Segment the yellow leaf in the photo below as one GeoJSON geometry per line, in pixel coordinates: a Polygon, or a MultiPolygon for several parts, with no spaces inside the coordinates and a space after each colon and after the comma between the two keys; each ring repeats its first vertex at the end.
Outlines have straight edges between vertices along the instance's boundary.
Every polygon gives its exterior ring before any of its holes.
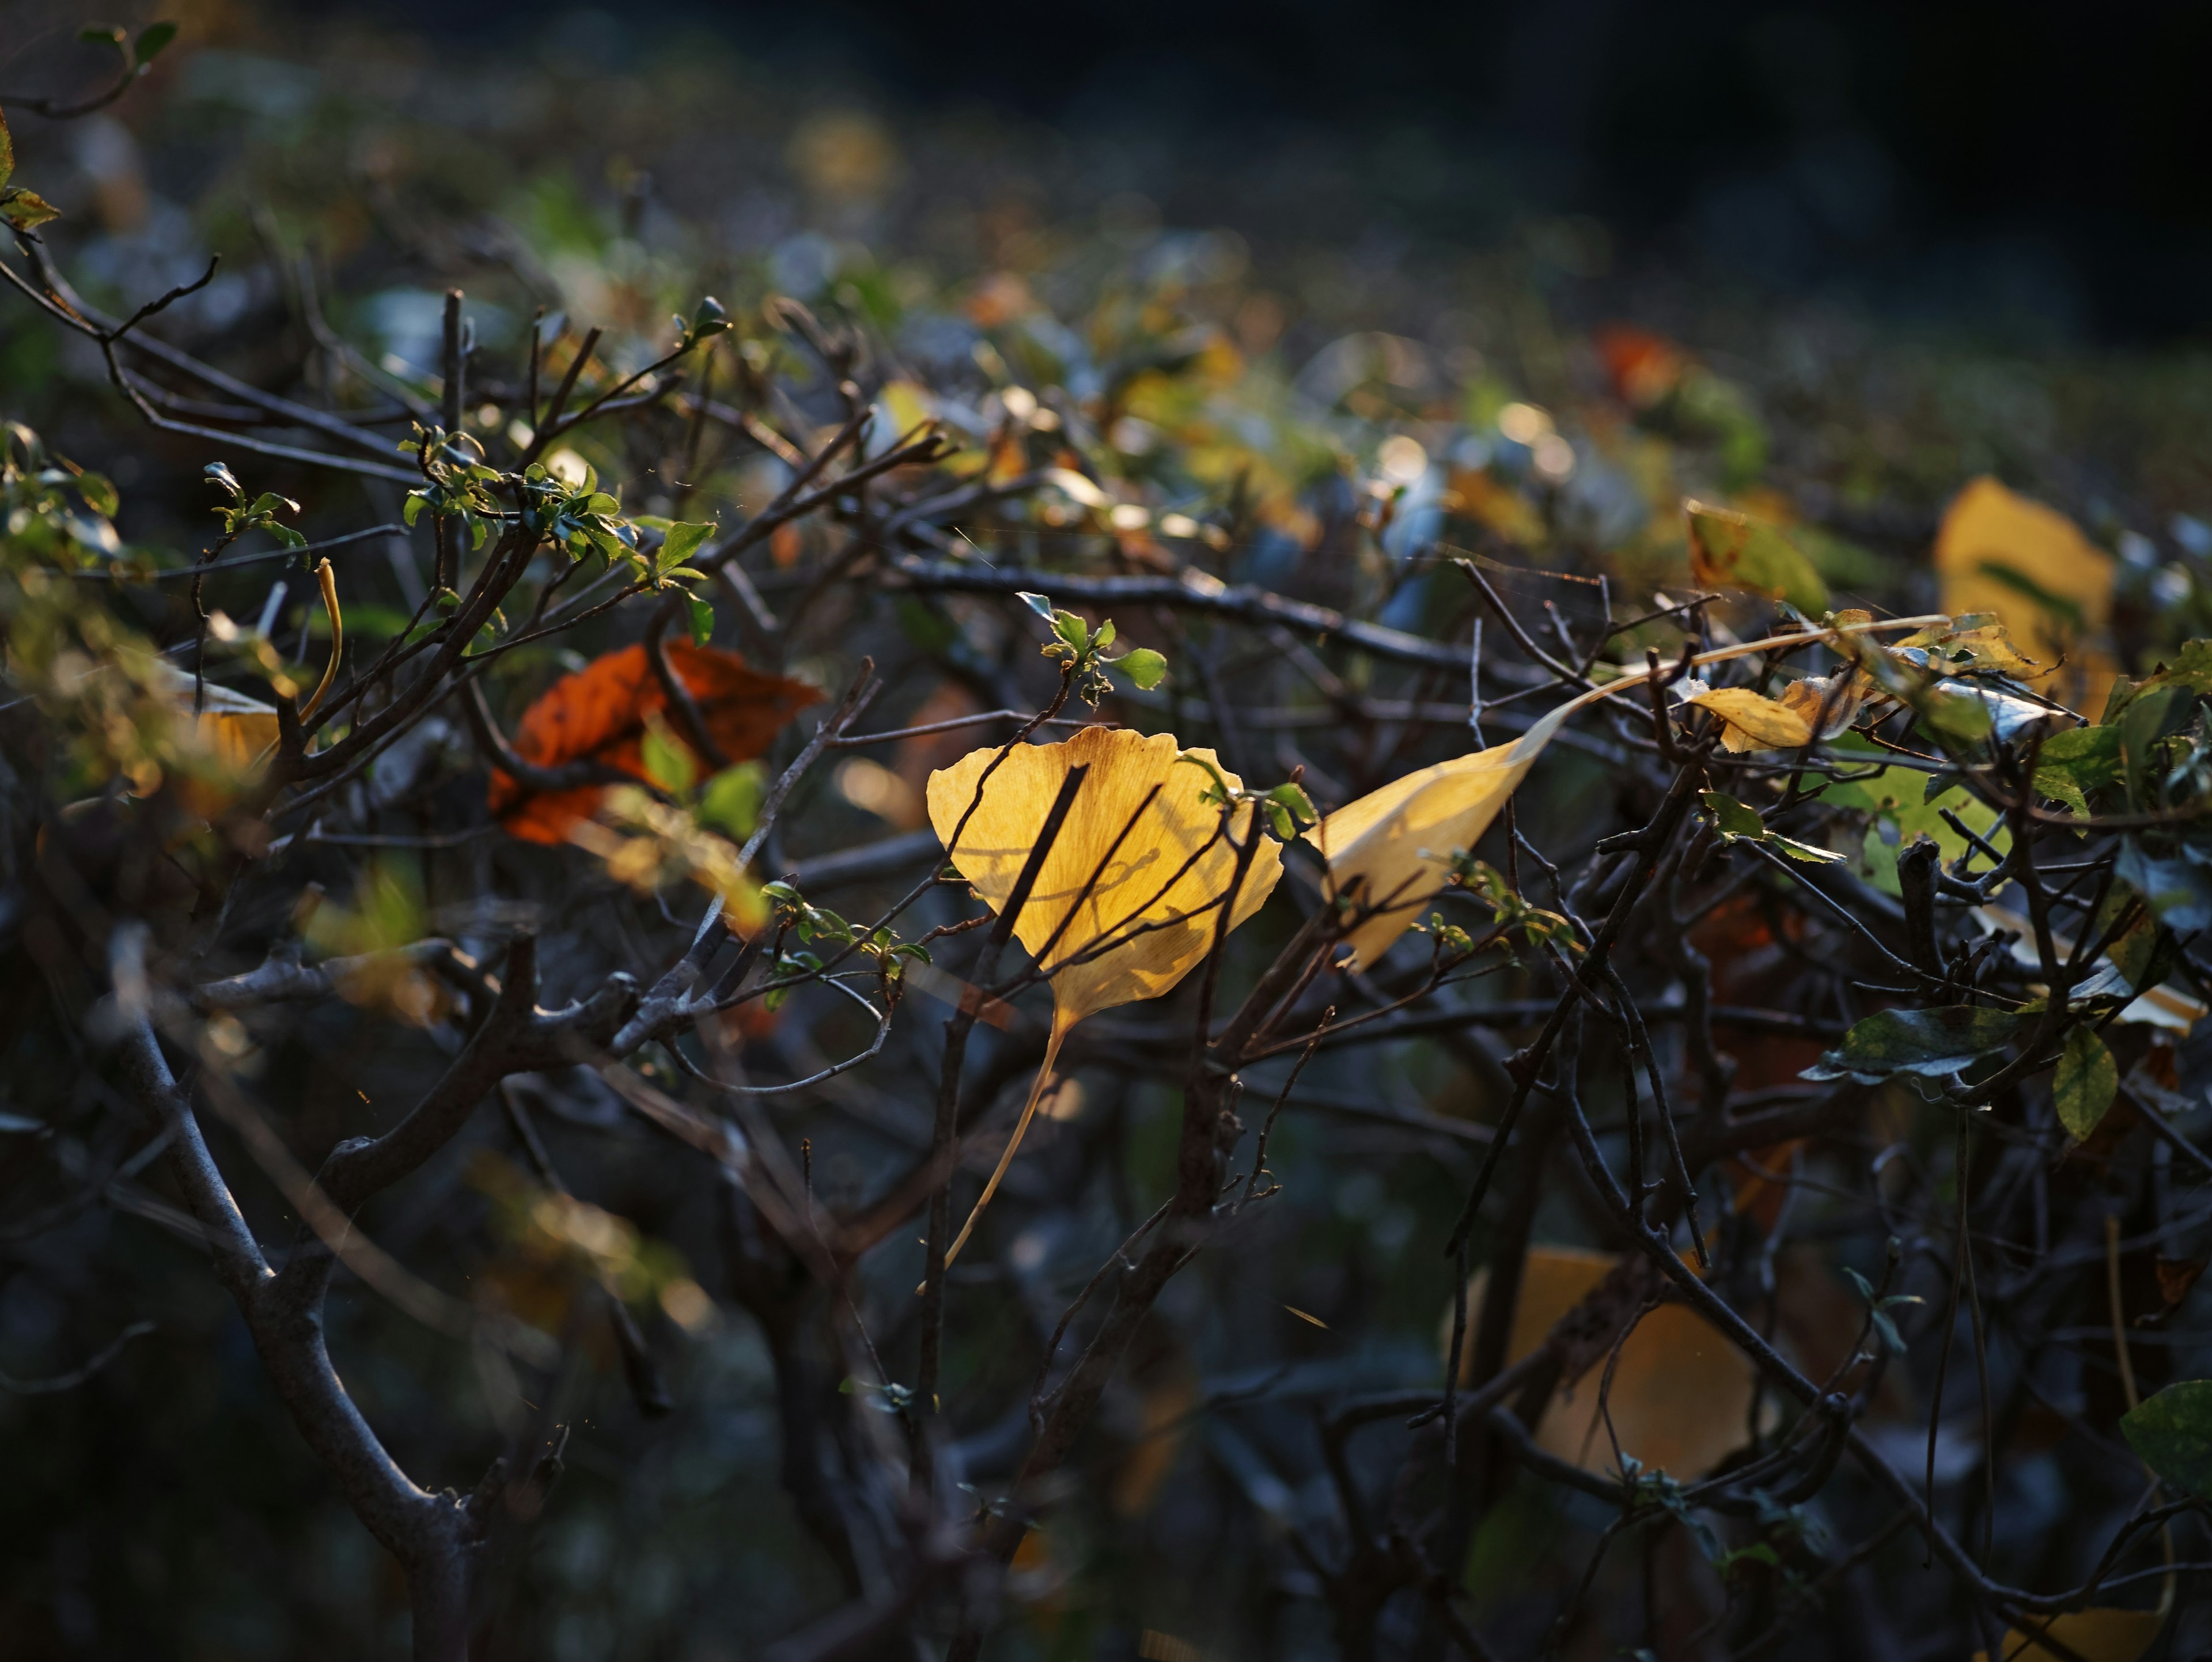
{"type": "MultiPolygon", "coordinates": [[[[1620,1348],[1606,1405],[1622,1451],[1643,1464],[1688,1482],[1712,1470],[1745,1441],[1756,1373],[1753,1365],[1704,1318],[1683,1304],[1668,1302],[1644,1315],[1620,1348]]],[[[1528,1252],[1505,1359],[1516,1362],[1539,1347],[1561,1317],[1581,1303],[1615,1268],[1614,1256],[1581,1249],[1536,1245],[1528,1252]]],[[[1534,1429],[1539,1447],[1589,1471],[1613,1471],[1613,1445],[1598,1407],[1607,1361],[1601,1357],[1576,1380],[1561,1382],[1534,1429]]],[[[1489,1277],[1479,1270],[1469,1284],[1469,1332],[1474,1332],[1489,1277]]]]}
{"type": "MultiPolygon", "coordinates": [[[[2165,1621],[2163,1611],[2095,1608],[2056,1616],[2045,1627],[2038,1623],[2027,1634],[2015,1629],[2006,1632],[2000,1653],[2006,1662],[2055,1662],[2062,1653],[2032,1641],[2045,1635],[2088,1662],[2136,1662],[2158,1637],[2165,1621]]],[[[1987,1662],[1987,1652],[1977,1652],[1977,1662],[1987,1662]]]]}
{"type": "Polygon", "coordinates": [[[1371,967],[1448,880],[1455,851],[1472,849],[1525,777],[1560,723],[1548,715],[1517,740],[1413,772],[1328,815],[1304,835],[1326,859],[1333,893],[1351,898],[1361,919],[1345,937],[1359,967],[1371,967]]]}
{"type": "Polygon", "coordinates": [[[2023,681],[2047,673],[2047,667],[2021,652],[2009,637],[2004,625],[1995,622],[1977,627],[1956,630],[1942,637],[1942,645],[1970,651],[1977,667],[1994,669],[2023,681]]]}
{"type": "Polygon", "coordinates": [[[331,642],[326,668],[317,687],[299,713],[302,722],[308,721],[328,693],[337,676],[344,645],[343,625],[337,594],[334,569],[327,557],[319,563],[316,573],[321,597],[331,627],[331,642]]]}
{"type": "Polygon", "coordinates": [[[1721,740],[1729,752],[1739,753],[1758,749],[1797,748],[1811,742],[1813,734],[1810,717],[1784,703],[1743,688],[1705,689],[1701,684],[1688,683],[1694,690],[1683,697],[1682,703],[1711,710],[1727,724],[1721,740]]]}
{"type": "Polygon", "coordinates": [[[1810,729],[1817,725],[1820,739],[1832,739],[1849,728],[1872,686],[1863,673],[1846,668],[1827,677],[1807,677],[1790,684],[1781,692],[1778,701],[1785,709],[1797,715],[1810,729]]]}
{"type": "Polygon", "coordinates": [[[1942,584],[1942,605],[1953,614],[1996,613],[2026,659],[2054,665],[2063,656],[2069,662],[2057,694],[2094,714],[2101,709],[2117,671],[2103,640],[2111,616],[2115,562],[2087,538],[2064,514],[2010,491],[1993,478],[1984,476],[1965,486],[1946,511],[1935,545],[1934,560],[1942,584]]]}
{"type": "MultiPolygon", "coordinates": [[[[2120,1010],[2118,1022],[2148,1025],[2185,1036],[2207,1013],[2207,1006],[2172,981],[2145,988],[2120,1010]]],[[[1974,919],[1993,933],[2008,932],[2014,937],[2008,953],[2015,963],[2027,969],[2039,969],[2040,958],[2033,921],[2003,906],[1984,905],[1973,909],[1974,919]]],[[[2070,960],[2075,953],[2075,939],[2060,930],[2052,930],[2053,949],[2061,960],[2070,960]]],[[[2109,956],[2100,957],[2091,969],[2091,976],[2118,977],[2120,973],[2109,956]]]]}
{"type": "MultiPolygon", "coordinates": [[[[975,1210],[988,1204],[1026,1130],[1067,1030],[1095,1012],[1166,994],[1206,957],[1235,873],[1237,856],[1221,837],[1222,809],[1202,799],[1214,784],[1207,769],[1176,759],[1182,752],[1173,736],[1089,727],[1063,743],[1011,748],[984,747],[929,776],[926,794],[931,822],[957,868],[996,912],[1006,904],[1066,775],[1078,765],[1090,769],[1012,930],[1048,975],[1055,1013],[1046,1057],[1012,1137],[975,1210]]],[[[1279,847],[1257,828],[1249,803],[1231,815],[1230,830],[1237,841],[1261,838],[1230,910],[1230,928],[1239,926],[1263,904],[1282,873],[1279,847]]],[[[947,1262],[975,1227],[972,1214],[947,1262]]],[[[1212,751],[1188,752],[1212,763],[1212,751]]],[[[1242,782],[1223,770],[1233,789],[1242,782]]]]}
{"type": "MultiPolygon", "coordinates": [[[[216,759],[226,771],[241,776],[250,775],[273,753],[278,741],[278,718],[275,708],[210,681],[199,690],[200,711],[192,721],[198,748],[216,759]]],[[[164,662],[158,668],[159,685],[170,704],[190,715],[196,698],[194,678],[164,662]]]]}
{"type": "MultiPolygon", "coordinates": [[[[1650,672],[1636,668],[1571,699],[1540,718],[1516,740],[1412,773],[1327,816],[1305,835],[1328,862],[1330,894],[1352,902],[1352,926],[1344,937],[1358,967],[1371,967],[1414,920],[1424,905],[1446,884],[1455,851],[1473,849],[1567,718],[1593,703],[1646,683],[1650,672]]],[[[1692,665],[1705,665],[1817,642],[1839,644],[1842,637],[1876,630],[1908,629],[1949,622],[1946,617],[1869,620],[1738,644],[1696,656],[1692,665]]],[[[1777,706],[1796,737],[1783,741],[1802,745],[1810,734],[1809,719],[1777,706]]],[[[1724,707],[1718,712],[1733,722],[1735,712],[1724,707]]]]}

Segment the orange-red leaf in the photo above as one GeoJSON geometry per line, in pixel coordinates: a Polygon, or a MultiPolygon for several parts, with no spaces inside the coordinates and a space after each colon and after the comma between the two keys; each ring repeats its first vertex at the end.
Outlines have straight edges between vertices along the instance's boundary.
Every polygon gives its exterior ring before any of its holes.
{"type": "MultiPolygon", "coordinates": [[[[586,758],[643,780],[641,743],[647,717],[665,709],[666,697],[641,644],[611,651],[554,685],[526,709],[513,742],[524,762],[555,768],[586,758]]],[[[823,695],[805,683],[757,672],[735,653],[678,642],[667,647],[672,667],[699,707],[709,734],[732,763],[759,756],[795,713],[823,695]]],[[[605,786],[536,793],[505,772],[493,770],[489,801],[489,809],[510,833],[522,839],[556,845],[565,840],[569,826],[597,812],[605,786]]]]}

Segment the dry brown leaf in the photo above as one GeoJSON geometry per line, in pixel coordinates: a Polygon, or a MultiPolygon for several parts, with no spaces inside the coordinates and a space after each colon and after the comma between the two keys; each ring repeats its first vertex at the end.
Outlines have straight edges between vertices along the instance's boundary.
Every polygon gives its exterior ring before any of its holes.
{"type": "MultiPolygon", "coordinates": [[[[2000,1654],[2007,1662],[2057,1662],[2062,1653],[2033,1641],[2045,1634],[2088,1662],[2136,1662],[2158,1637],[2166,1620],[2164,1611],[2104,1608],[2060,1614],[2030,1634],[2014,1629],[2006,1631],[2000,1654]]],[[[1976,1652],[1976,1662],[1988,1662],[1988,1652],[1976,1652]]]]}
{"type": "MultiPolygon", "coordinates": [[[[1679,1480],[1690,1481],[1712,1470],[1746,1440],[1755,1378],[1753,1365],[1701,1315],[1683,1304],[1668,1302],[1648,1312],[1621,1346],[1607,1403],[1621,1450],[1647,1470],[1662,1469],[1679,1480]]],[[[1613,1255],[1568,1247],[1535,1246],[1528,1251],[1507,1350],[1509,1365],[1537,1349],[1559,1322],[1614,1273],[1618,1261],[1613,1255]]],[[[1610,1342],[1609,1339],[1583,1374],[1555,1391],[1534,1431],[1538,1446],[1590,1471],[1614,1471],[1613,1448],[1598,1408],[1610,1342]]],[[[1469,1331],[1474,1330],[1487,1283],[1487,1269],[1477,1273],[1469,1284],[1469,1331]]]]}
{"type": "Polygon", "coordinates": [[[2117,671],[2102,640],[2111,616],[2115,563],[2063,514],[2011,491],[1992,478],[1972,481],[1950,503],[1939,528],[1933,558],[1942,582],[1942,603],[1952,614],[1995,613],[2019,646],[2014,655],[2050,665],[2068,660],[2057,694],[2094,715],[2100,711],[2117,671]]]}
{"type": "MultiPolygon", "coordinates": [[[[1235,875],[1237,856],[1219,835],[1223,813],[1203,797],[1213,784],[1207,769],[1177,760],[1182,752],[1173,736],[1087,727],[1063,743],[1007,749],[986,746],[929,777],[927,795],[931,822],[954,864],[996,913],[1006,904],[1068,772],[1079,765],[1089,770],[1012,931],[1048,975],[1055,1012],[1046,1056],[1012,1140],[947,1259],[958,1251],[1019,1147],[1068,1029],[1096,1012],[1167,993],[1204,959],[1214,939],[1221,904],[1235,875]]],[[[1256,828],[1249,803],[1236,809],[1229,827],[1236,838],[1261,837],[1229,914],[1231,929],[1249,917],[1269,896],[1282,871],[1279,847],[1256,828]]],[[[1213,763],[1211,750],[1188,752],[1213,763]]],[[[1222,770],[1232,788],[1242,781],[1222,770]]]]}
{"type": "Polygon", "coordinates": [[[1807,677],[1789,684],[1778,697],[1779,704],[1802,718],[1809,729],[1817,727],[1819,738],[1825,740],[1836,737],[1850,727],[1872,687],[1864,674],[1847,667],[1826,677],[1807,677]]]}

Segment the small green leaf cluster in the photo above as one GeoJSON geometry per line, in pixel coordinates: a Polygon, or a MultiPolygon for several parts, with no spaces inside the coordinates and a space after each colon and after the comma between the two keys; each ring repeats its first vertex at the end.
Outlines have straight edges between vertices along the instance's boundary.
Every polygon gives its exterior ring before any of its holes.
{"type": "Polygon", "coordinates": [[[1743,841],[1767,846],[1803,863],[1830,863],[1843,861],[1844,855],[1794,840],[1770,831],[1756,809],[1721,792],[1708,789],[1698,794],[1712,825],[1725,844],[1743,841]]]}
{"type": "Polygon", "coordinates": [[[1502,934],[1519,934],[1534,946],[1556,946],[1571,953],[1581,948],[1571,922],[1561,914],[1535,906],[1519,893],[1502,873],[1463,849],[1454,851],[1450,883],[1471,894],[1492,913],[1496,928],[1502,934]]]}
{"type": "Polygon", "coordinates": [[[39,435],[21,423],[9,422],[4,428],[4,448],[0,448],[0,533],[9,555],[71,569],[122,552],[122,545],[111,520],[119,505],[114,485],[103,475],[85,471],[48,453],[39,435]]]}
{"type": "MultiPolygon", "coordinates": [[[[919,943],[903,942],[887,926],[870,929],[856,927],[835,911],[813,905],[791,884],[776,880],[763,886],[762,893],[774,904],[780,940],[787,934],[807,944],[818,943],[842,948],[871,960],[888,988],[896,988],[908,961],[932,962],[928,950],[919,943]]],[[[815,952],[779,952],[773,982],[795,980],[818,973],[825,965],[815,952]]],[[[772,985],[763,1002],[770,1010],[776,1008],[789,989],[772,985]]]]}
{"type": "Polygon", "coordinates": [[[173,21],[163,20],[144,26],[133,40],[123,27],[110,25],[89,25],[79,29],[77,38],[82,44],[109,46],[117,54],[128,77],[133,79],[146,73],[157,56],[175,39],[180,27],[173,21]]]}
{"type": "Polygon", "coordinates": [[[3,117],[0,117],[0,219],[19,232],[27,232],[60,216],[58,211],[32,190],[10,184],[15,165],[13,143],[3,117]]]}
{"type": "Polygon", "coordinates": [[[307,539],[299,530],[279,522],[276,516],[281,510],[296,516],[301,510],[299,502],[270,492],[264,492],[249,501],[239,480],[225,463],[209,463],[203,472],[209,482],[225,493],[231,501],[211,510],[222,520],[225,540],[233,539],[252,529],[264,532],[289,550],[307,547],[307,539]]]}
{"type": "Polygon", "coordinates": [[[1040,649],[1071,675],[1078,692],[1092,706],[1112,689],[1104,670],[1110,668],[1126,676],[1140,691],[1149,691],[1158,685],[1167,668],[1164,655],[1150,648],[1136,648],[1111,659],[1103,655],[1118,636],[1115,624],[1108,618],[1093,630],[1078,614],[1054,607],[1048,596],[1024,591],[1018,597],[1051,627],[1052,637],[1040,649]]]}
{"type": "Polygon", "coordinates": [[[1905,1356],[1907,1348],[1890,1312],[1903,1306],[1923,1304],[1925,1300],[1918,1295],[1893,1294],[1878,1295],[1870,1283],[1856,1269],[1845,1265],[1843,1270],[1868,1306],[1869,1324],[1894,1356],[1905,1356]]]}
{"type": "Polygon", "coordinates": [[[412,527],[426,507],[437,517],[458,519],[464,525],[471,551],[481,548],[491,528],[503,521],[506,513],[492,491],[502,476],[487,464],[482,447],[466,433],[447,433],[443,427],[416,424],[413,437],[398,444],[400,451],[417,455],[427,484],[410,493],[403,506],[403,522],[412,527]]]}
{"type": "Polygon", "coordinates": [[[681,354],[727,331],[731,326],[726,310],[714,296],[708,295],[702,298],[692,318],[687,320],[679,313],[672,320],[678,334],[678,341],[674,351],[681,354]]]}
{"type": "Polygon", "coordinates": [[[1263,814],[1277,838],[1287,843],[1318,821],[1320,817],[1310,797],[1295,780],[1285,782],[1264,791],[1231,786],[1226,776],[1209,757],[1188,750],[1178,753],[1176,762],[1200,767],[1210,776],[1212,782],[1200,794],[1200,801],[1227,811],[1239,803],[1250,802],[1263,814]]]}

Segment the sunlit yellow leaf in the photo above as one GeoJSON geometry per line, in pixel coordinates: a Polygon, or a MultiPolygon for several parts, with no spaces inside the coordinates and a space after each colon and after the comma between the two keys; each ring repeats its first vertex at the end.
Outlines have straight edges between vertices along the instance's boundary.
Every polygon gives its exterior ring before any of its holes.
{"type": "MultiPolygon", "coordinates": [[[[1370,968],[1446,883],[1455,850],[1472,850],[1565,721],[1581,709],[1647,681],[1648,671],[1637,668],[1573,697],[1538,720],[1516,740],[1413,772],[1328,815],[1305,836],[1327,861],[1331,893],[1354,909],[1345,938],[1358,966],[1370,968]]],[[[1878,622],[1868,619],[1747,642],[1698,655],[1691,662],[1697,667],[1821,641],[1841,648],[1859,632],[1949,623],[1948,618],[1923,617],[1878,622]]],[[[1775,732],[1795,734],[1778,742],[1802,745],[1811,734],[1809,718],[1778,704],[1773,717],[1754,715],[1775,732]]],[[[1718,712],[1733,723],[1735,713],[1723,706],[1718,712]]],[[[1762,707],[1772,703],[1745,693],[1762,707]]]]}
{"type": "Polygon", "coordinates": [[[1846,667],[1828,677],[1806,677],[1787,685],[1778,695],[1778,703],[1801,718],[1809,729],[1817,726],[1819,737],[1825,740],[1838,736],[1850,727],[1872,687],[1863,675],[1846,667]]]}
{"type": "MultiPolygon", "coordinates": [[[[2051,1618],[2047,1627],[2038,1625],[2027,1632],[2007,1630],[2000,1653],[2006,1662],[2053,1662],[2063,1653],[2076,1654],[2088,1662],[2136,1662],[2157,1638],[2165,1622],[2164,1611],[2104,1608],[2064,1613],[2051,1618]],[[2045,1635],[2065,1647],[2065,1653],[2032,1641],[2045,1635]]],[[[1976,1652],[1976,1662],[1987,1662],[1987,1652],[1976,1652]]]]}
{"type": "Polygon", "coordinates": [[[1993,622],[1972,628],[1954,630],[1943,638],[1944,646],[1970,651],[1977,667],[1992,669],[2026,681],[2047,672],[2050,666],[2038,661],[2017,649],[2003,624],[1993,622]]]}
{"type": "Polygon", "coordinates": [[[1371,967],[1446,883],[1455,851],[1472,849],[1518,788],[1559,725],[1563,712],[1553,712],[1515,741],[1417,770],[1327,816],[1305,835],[1328,861],[1331,890],[1365,915],[1344,937],[1360,967],[1371,967]]]}
{"type": "Polygon", "coordinates": [[[1942,582],[1942,605],[1953,614],[1993,613],[2005,626],[2019,654],[2047,667],[2068,660],[2053,693],[2094,715],[2100,711],[2116,672],[2104,639],[2111,614],[2115,561],[2095,545],[2062,513],[2012,492],[1986,476],[1969,483],[1948,508],[1938,533],[1933,558],[1942,582]]]}
{"type": "Polygon", "coordinates": [[[1743,688],[1706,689],[1700,683],[1686,683],[1692,690],[1681,698],[1683,703],[1711,710],[1727,723],[1721,740],[1728,752],[1739,753],[1761,748],[1777,749],[1801,747],[1812,740],[1811,718],[1787,704],[1743,688]]]}
{"type": "MultiPolygon", "coordinates": [[[[1711,1471],[1746,1440],[1756,1373],[1753,1364],[1701,1316],[1683,1304],[1667,1302],[1643,1317],[1621,1348],[1606,1404],[1623,1453],[1687,1482],[1711,1471]]],[[[1611,1273],[1617,1261],[1612,1255],[1565,1246],[1531,1247],[1516,1305],[1506,1361],[1515,1362],[1538,1348],[1561,1317],[1581,1303],[1611,1273]]],[[[1579,1379],[1561,1383],[1534,1429],[1540,1447],[1594,1472],[1614,1470],[1614,1451],[1598,1404],[1607,1362],[1601,1356],[1579,1379]]],[[[1469,1332],[1474,1331],[1489,1278],[1487,1269],[1477,1272],[1469,1287],[1469,1332]]]]}
{"type": "MultiPolygon", "coordinates": [[[[984,747],[929,776],[926,795],[931,822],[957,868],[995,912],[1005,907],[1068,772],[1079,765],[1089,770],[1014,926],[1014,937],[1039,959],[1053,993],[1055,1017],[1045,1060],[1015,1132],[975,1210],[988,1203],[1026,1130],[1066,1031],[1090,1014],[1167,993],[1206,957],[1225,898],[1232,929],[1259,909],[1281,874],[1280,849],[1255,825],[1249,804],[1238,805],[1227,825],[1237,842],[1261,837],[1240,888],[1230,898],[1237,857],[1224,837],[1221,807],[1203,799],[1215,785],[1208,769],[1181,761],[1174,737],[1090,727],[1063,743],[1011,748],[984,747]]],[[[953,1251],[975,1226],[972,1215],[953,1251]]],[[[1189,752],[1212,762],[1211,751],[1189,752]]]]}

